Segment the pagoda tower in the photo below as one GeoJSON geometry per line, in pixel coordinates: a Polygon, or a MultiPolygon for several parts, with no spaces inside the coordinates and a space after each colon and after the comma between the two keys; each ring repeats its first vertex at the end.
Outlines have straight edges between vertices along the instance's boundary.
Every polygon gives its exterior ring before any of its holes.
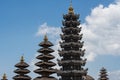
{"type": "Polygon", "coordinates": [[[24,57],[22,55],[20,62],[15,65],[15,67],[19,68],[14,71],[16,74],[19,74],[13,77],[14,80],[31,80],[31,77],[27,76],[29,75],[24,75],[29,73],[31,72],[27,69],[26,68],[30,66],[25,62],[24,61],[24,57]]]}
{"type": "Polygon", "coordinates": [[[6,74],[4,74],[2,79],[0,80],[8,80],[6,74]]]}
{"type": "Polygon", "coordinates": [[[108,76],[107,73],[106,69],[103,67],[100,71],[100,78],[97,80],[108,80],[110,79],[106,76],[108,76]]]}
{"type": "Polygon", "coordinates": [[[79,28],[78,26],[80,25],[80,21],[78,21],[79,17],[79,14],[75,14],[74,11],[73,6],[72,8],[72,3],[70,6],[67,14],[63,15],[63,19],[64,19],[62,22],[63,25],[62,30],[63,34],[60,34],[62,41],[60,42],[61,50],[58,50],[59,55],[61,56],[61,60],[58,60],[58,62],[59,66],[63,67],[59,70],[61,71],[58,71],[58,75],[62,77],[58,80],[83,80],[83,76],[86,76],[87,74],[87,69],[84,69],[83,66],[85,66],[86,62],[86,59],[81,58],[84,56],[85,52],[86,51],[82,49],[84,43],[85,42],[81,41],[82,37],[83,34],[79,33],[81,32],[81,27],[79,28]]]}
{"type": "Polygon", "coordinates": [[[51,74],[56,73],[56,70],[52,68],[52,67],[56,65],[55,63],[51,61],[51,60],[55,58],[52,54],[49,54],[55,51],[49,47],[53,46],[53,45],[50,41],[49,42],[47,37],[45,34],[44,41],[39,44],[39,46],[43,47],[39,49],[38,52],[41,53],[41,54],[36,57],[36,58],[40,60],[40,61],[35,64],[35,65],[39,67],[38,69],[34,71],[36,73],[40,75],[40,76],[35,78],[34,80],[58,80],[54,77],[50,76],[51,74]]]}

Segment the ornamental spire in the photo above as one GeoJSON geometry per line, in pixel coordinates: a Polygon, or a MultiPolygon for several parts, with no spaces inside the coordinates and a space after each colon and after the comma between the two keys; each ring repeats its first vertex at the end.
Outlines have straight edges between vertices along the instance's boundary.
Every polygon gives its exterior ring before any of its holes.
{"type": "Polygon", "coordinates": [[[70,5],[68,13],[74,14],[74,10],[72,6],[72,0],[70,0],[70,5]]]}
{"type": "Polygon", "coordinates": [[[72,0],[70,0],[70,6],[72,6],[72,0]]]}
{"type": "Polygon", "coordinates": [[[0,80],[7,80],[7,77],[5,73],[4,72],[3,79],[0,80]]]}
{"type": "Polygon", "coordinates": [[[44,40],[44,41],[48,41],[47,33],[46,35],[45,33],[44,40]]]}
{"type": "Polygon", "coordinates": [[[24,56],[21,56],[21,60],[19,61],[24,62],[24,56]]]}

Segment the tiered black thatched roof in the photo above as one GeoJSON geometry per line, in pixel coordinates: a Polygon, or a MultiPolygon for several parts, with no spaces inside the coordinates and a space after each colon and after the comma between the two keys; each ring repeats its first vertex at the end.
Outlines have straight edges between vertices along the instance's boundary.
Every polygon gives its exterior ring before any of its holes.
{"type": "Polygon", "coordinates": [[[32,80],[30,79],[32,78],[27,75],[25,75],[31,72],[27,69],[26,68],[30,66],[25,62],[24,61],[23,55],[21,58],[21,61],[15,65],[15,67],[19,68],[14,71],[14,72],[18,74],[19,75],[14,76],[13,79],[16,80],[32,80]]]}
{"type": "Polygon", "coordinates": [[[40,76],[37,77],[33,80],[55,80],[57,79],[51,76],[50,75],[57,72],[56,71],[56,70],[52,68],[52,67],[56,65],[54,62],[50,61],[51,60],[55,58],[54,56],[49,53],[51,53],[55,51],[49,47],[53,46],[53,45],[50,41],[49,42],[47,37],[45,34],[44,41],[39,44],[39,46],[43,47],[39,49],[38,52],[41,53],[41,54],[36,57],[36,58],[40,60],[40,61],[35,64],[35,65],[39,67],[39,68],[34,71],[36,73],[40,75],[40,76]]]}
{"type": "Polygon", "coordinates": [[[84,69],[83,66],[85,66],[86,62],[86,59],[81,58],[84,56],[85,52],[85,51],[83,48],[82,50],[84,42],[80,39],[82,39],[82,34],[80,33],[81,31],[81,27],[77,27],[81,24],[80,23],[78,20],[79,18],[79,14],[75,14],[74,11],[73,7],[71,6],[70,5],[68,12],[68,14],[63,15],[64,20],[63,20],[62,24],[63,22],[62,32],[64,33],[62,34],[61,35],[62,42],[60,42],[61,50],[57,50],[59,51],[59,55],[60,55],[62,59],[60,60],[58,60],[58,62],[59,66],[63,66],[62,67],[58,72],[58,76],[59,75],[61,76],[60,80],[82,80],[85,78],[83,77],[87,75],[87,69],[84,69]]]}
{"type": "Polygon", "coordinates": [[[107,76],[107,70],[103,67],[100,71],[100,78],[97,80],[109,80],[108,76],[107,78],[108,74],[107,76]]]}

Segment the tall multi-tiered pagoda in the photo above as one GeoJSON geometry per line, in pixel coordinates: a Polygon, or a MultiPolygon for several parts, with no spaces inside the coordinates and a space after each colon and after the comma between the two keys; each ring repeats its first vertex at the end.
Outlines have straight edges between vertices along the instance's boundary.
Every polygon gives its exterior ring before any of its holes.
{"type": "Polygon", "coordinates": [[[15,67],[19,68],[14,71],[14,72],[18,74],[19,75],[14,76],[13,79],[16,80],[32,80],[30,79],[32,78],[27,75],[25,75],[31,72],[27,69],[26,68],[30,66],[25,62],[24,61],[24,57],[22,55],[20,62],[15,65],[15,67]]]}
{"type": "Polygon", "coordinates": [[[8,80],[6,74],[4,74],[2,79],[0,80],[8,80]]]}
{"type": "Polygon", "coordinates": [[[56,70],[52,68],[52,67],[56,65],[54,62],[50,61],[51,60],[55,58],[54,56],[49,53],[51,53],[55,51],[49,47],[53,46],[53,45],[50,41],[49,42],[47,37],[45,34],[44,41],[39,44],[39,46],[43,47],[39,49],[38,52],[41,53],[41,54],[36,57],[36,58],[40,60],[40,61],[35,64],[35,65],[39,67],[40,68],[34,71],[34,72],[40,75],[40,76],[35,78],[34,80],[55,80],[57,79],[51,76],[50,75],[57,72],[56,71],[56,70]]]}
{"type": "MultiPolygon", "coordinates": [[[[82,40],[81,42],[82,36],[81,32],[80,34],[81,30],[81,26],[80,29],[78,26],[80,25],[80,21],[78,21],[79,17],[79,14],[75,14],[72,5],[70,5],[68,12],[68,14],[63,15],[63,19],[64,19],[62,23],[63,25],[62,30],[63,34],[61,34],[61,36],[62,42],[60,42],[61,50],[57,50],[59,51],[59,55],[60,55],[62,59],[60,60],[58,60],[58,64],[62,67],[60,70],[59,72],[58,70],[58,75],[62,77],[58,80],[82,80],[86,78],[87,78],[86,80],[88,80],[87,71],[87,69],[84,69],[83,66],[85,66],[86,62],[86,59],[81,58],[84,56],[85,52],[86,51],[82,49],[84,43],[82,40]],[[87,77],[85,77],[86,75],[87,77]]],[[[91,77],[89,77],[90,79],[93,80],[93,78],[91,77]]]]}
{"type": "Polygon", "coordinates": [[[107,78],[108,74],[107,76],[107,70],[103,67],[100,71],[100,78],[97,80],[109,80],[108,76],[107,78]]]}

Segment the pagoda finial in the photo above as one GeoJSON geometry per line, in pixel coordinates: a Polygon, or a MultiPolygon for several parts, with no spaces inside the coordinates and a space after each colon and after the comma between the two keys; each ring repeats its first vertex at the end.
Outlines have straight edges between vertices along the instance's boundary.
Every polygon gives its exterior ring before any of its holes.
{"type": "Polygon", "coordinates": [[[70,5],[68,13],[70,13],[74,14],[74,10],[72,6],[72,0],[70,0],[70,5]]]}
{"type": "Polygon", "coordinates": [[[72,8],[72,0],[70,0],[70,5],[72,8]]]}
{"type": "Polygon", "coordinates": [[[44,40],[44,41],[48,41],[47,33],[46,35],[45,33],[44,40]]]}
{"type": "Polygon", "coordinates": [[[4,80],[8,79],[7,78],[6,74],[4,72],[3,79],[4,80]]]}
{"type": "Polygon", "coordinates": [[[24,62],[24,56],[21,56],[21,62],[24,62]]]}

